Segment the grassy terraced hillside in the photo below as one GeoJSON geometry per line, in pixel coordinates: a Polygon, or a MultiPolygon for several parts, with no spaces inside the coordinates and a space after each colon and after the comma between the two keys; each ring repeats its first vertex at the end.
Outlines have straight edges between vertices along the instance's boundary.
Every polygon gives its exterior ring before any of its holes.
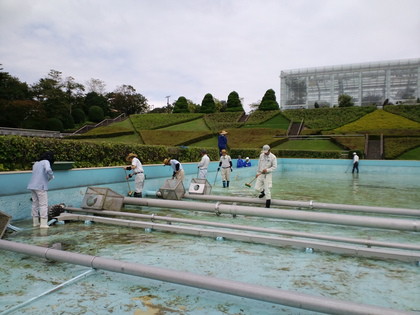
{"type": "Polygon", "coordinates": [[[166,130],[187,131],[210,131],[210,129],[203,118],[199,118],[194,120],[183,123],[178,124],[167,127],[156,129],[162,131],[162,130],[166,130]]]}
{"type": "Polygon", "coordinates": [[[229,149],[240,149],[257,148],[267,143],[277,149],[290,150],[340,150],[344,148],[363,151],[365,144],[364,134],[384,134],[385,157],[391,160],[403,155],[412,158],[413,154],[420,160],[420,155],[416,155],[420,142],[420,121],[420,106],[385,106],[386,110],[377,110],[373,107],[326,108],[303,110],[269,111],[265,112],[257,111],[252,113],[245,123],[239,121],[243,113],[217,113],[208,115],[198,114],[153,114],[133,115],[127,120],[104,127],[97,128],[87,133],[96,137],[94,142],[133,143],[175,146],[184,145],[194,147],[205,147],[212,148],[217,147],[217,134],[222,129],[228,130],[229,149]],[[318,128],[316,132],[332,136],[332,141],[324,140],[286,141],[285,134],[290,121],[297,121],[301,118],[305,118],[305,125],[310,128],[318,128]],[[334,138],[334,134],[341,135],[334,138]],[[334,129],[330,126],[339,126],[334,129]]]}
{"type": "Polygon", "coordinates": [[[264,120],[258,123],[255,123],[256,119],[250,117],[246,123],[243,127],[244,128],[263,128],[280,129],[287,130],[289,126],[290,122],[290,120],[289,120],[278,111],[275,112],[277,113],[266,120],[264,120]]]}
{"type": "Polygon", "coordinates": [[[354,122],[353,122],[332,130],[331,133],[336,133],[347,134],[351,133],[370,134],[399,135],[410,134],[416,134],[420,135],[420,123],[414,121],[398,115],[382,110],[377,110],[367,114],[354,122]]]}
{"type": "Polygon", "coordinates": [[[388,112],[402,116],[411,120],[413,120],[420,123],[420,105],[399,105],[397,106],[389,105],[384,107],[384,110],[388,111],[388,112]]]}
{"type": "Polygon", "coordinates": [[[203,114],[188,113],[170,114],[161,113],[159,114],[150,114],[130,115],[129,118],[135,130],[139,131],[140,130],[150,130],[162,128],[182,123],[203,117],[203,114]]]}
{"type": "Polygon", "coordinates": [[[375,111],[376,107],[370,106],[368,107],[360,107],[328,108],[306,109],[299,109],[283,110],[283,115],[291,121],[300,122],[303,118],[305,126],[312,129],[323,130],[331,130],[343,126],[359,119],[369,113],[375,111]]]}

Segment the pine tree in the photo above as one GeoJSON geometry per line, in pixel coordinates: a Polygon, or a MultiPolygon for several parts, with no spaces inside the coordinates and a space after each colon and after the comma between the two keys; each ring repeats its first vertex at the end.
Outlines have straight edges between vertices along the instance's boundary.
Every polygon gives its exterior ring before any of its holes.
{"type": "Polygon", "coordinates": [[[228,96],[227,102],[226,105],[226,110],[227,112],[231,112],[244,111],[243,106],[240,99],[238,94],[236,91],[232,91],[228,96]]]}
{"type": "Polygon", "coordinates": [[[258,109],[261,110],[265,111],[272,110],[279,110],[279,105],[277,101],[276,100],[275,91],[272,89],[268,89],[270,90],[267,90],[264,96],[258,109]]]}

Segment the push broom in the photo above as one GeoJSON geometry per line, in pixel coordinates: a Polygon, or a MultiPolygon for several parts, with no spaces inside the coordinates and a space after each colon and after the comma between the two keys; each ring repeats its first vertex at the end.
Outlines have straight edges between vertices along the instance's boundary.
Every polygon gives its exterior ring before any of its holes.
{"type": "Polygon", "coordinates": [[[258,177],[254,177],[249,183],[245,183],[246,188],[247,187],[251,187],[252,182],[256,180],[255,179],[258,177]]]}
{"type": "Polygon", "coordinates": [[[129,182],[126,170],[124,168],[125,174],[127,176],[125,176],[128,187],[129,190],[127,195],[131,197],[133,194],[132,190],[131,192],[131,187],[129,182]]]}

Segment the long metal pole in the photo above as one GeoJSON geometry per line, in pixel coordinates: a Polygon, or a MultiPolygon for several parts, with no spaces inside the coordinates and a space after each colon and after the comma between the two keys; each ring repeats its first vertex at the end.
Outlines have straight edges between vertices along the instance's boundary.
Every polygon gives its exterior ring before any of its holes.
{"type": "Polygon", "coordinates": [[[376,246],[381,247],[396,248],[410,250],[416,250],[420,251],[420,245],[387,242],[377,241],[369,239],[361,239],[326,235],[302,232],[277,229],[258,227],[246,225],[230,224],[208,221],[187,219],[164,216],[159,216],[154,214],[150,215],[115,211],[99,210],[94,210],[71,207],[64,207],[64,211],[87,213],[103,216],[114,216],[138,218],[151,220],[153,223],[155,220],[164,221],[168,223],[176,222],[180,223],[193,224],[204,226],[210,226],[233,229],[250,231],[282,235],[294,236],[308,238],[326,240],[349,243],[364,245],[368,247],[376,246]]]}
{"type": "MultiPolygon", "coordinates": [[[[328,203],[323,203],[312,201],[301,201],[285,200],[271,199],[271,205],[288,206],[302,208],[308,208],[337,210],[350,211],[373,213],[379,213],[396,215],[420,217],[420,210],[418,209],[401,208],[381,207],[357,205],[338,204],[328,203]]],[[[252,204],[265,204],[265,201],[258,198],[241,197],[212,195],[197,195],[186,193],[183,198],[198,200],[208,200],[230,202],[234,202],[252,204]]]]}
{"type": "Polygon", "coordinates": [[[90,275],[97,270],[93,269],[89,269],[83,273],[65,282],[38,295],[24,302],[2,312],[0,314],[1,315],[11,314],[17,310],[22,308],[27,305],[39,299],[44,296],[56,291],[66,286],[84,278],[90,275]]]}
{"type": "Polygon", "coordinates": [[[256,207],[233,205],[225,205],[218,202],[215,204],[201,202],[172,200],[153,199],[147,198],[136,198],[124,197],[124,203],[127,204],[155,207],[212,212],[218,214],[223,214],[221,213],[236,215],[240,214],[244,215],[266,217],[315,222],[369,227],[389,229],[415,231],[420,231],[420,221],[416,220],[389,218],[383,218],[342,214],[322,213],[296,210],[276,209],[271,209],[256,207]]]}
{"type": "Polygon", "coordinates": [[[234,240],[253,243],[274,245],[275,246],[288,246],[300,248],[311,248],[332,253],[378,259],[391,259],[408,262],[415,262],[420,261],[420,253],[409,251],[405,251],[382,249],[376,249],[332,244],[330,243],[307,240],[300,240],[271,236],[264,236],[255,234],[234,232],[222,230],[197,228],[195,227],[182,227],[178,226],[140,221],[108,218],[96,216],[70,214],[62,213],[58,218],[59,220],[68,221],[72,220],[89,221],[122,226],[148,228],[163,231],[199,236],[205,236],[214,238],[221,237],[234,240]]]}
{"type": "Polygon", "coordinates": [[[99,269],[152,279],[194,287],[257,300],[303,309],[331,314],[363,315],[368,314],[388,315],[403,314],[410,314],[409,312],[385,308],[377,306],[362,304],[346,301],[283,290],[231,280],[222,279],[190,273],[140,264],[121,261],[101,257],[63,251],[59,250],[3,240],[0,240],[0,249],[26,254],[52,260],[80,265],[96,269],[99,269]]]}

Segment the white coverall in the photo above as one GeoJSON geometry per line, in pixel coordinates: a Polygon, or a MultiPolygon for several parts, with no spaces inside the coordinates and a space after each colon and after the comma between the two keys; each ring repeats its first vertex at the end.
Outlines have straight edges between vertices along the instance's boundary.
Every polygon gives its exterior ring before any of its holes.
{"type": "Polygon", "coordinates": [[[51,168],[50,162],[47,160],[42,160],[34,163],[32,170],[32,175],[28,185],[27,189],[31,190],[32,194],[32,217],[37,218],[39,217],[46,220],[48,219],[48,198],[47,194],[48,188],[48,182],[54,178],[53,172],[51,168]]]}
{"type": "Polygon", "coordinates": [[[144,172],[141,161],[138,158],[134,157],[131,162],[133,174],[135,177],[135,192],[138,193],[142,193],[143,190],[145,177],[144,172]]]}
{"type": "Polygon", "coordinates": [[[208,155],[206,154],[204,154],[199,164],[198,165],[199,171],[198,178],[203,179],[205,179],[207,175],[208,169],[208,167],[210,163],[210,159],[208,155]]]}
{"type": "Polygon", "coordinates": [[[276,170],[277,166],[277,159],[275,155],[270,152],[269,154],[261,153],[259,158],[257,170],[257,175],[260,174],[256,179],[255,188],[258,192],[262,192],[264,190],[265,195],[267,200],[271,199],[272,177],[272,172],[276,170]],[[261,173],[265,169],[267,173],[261,173]]]}

